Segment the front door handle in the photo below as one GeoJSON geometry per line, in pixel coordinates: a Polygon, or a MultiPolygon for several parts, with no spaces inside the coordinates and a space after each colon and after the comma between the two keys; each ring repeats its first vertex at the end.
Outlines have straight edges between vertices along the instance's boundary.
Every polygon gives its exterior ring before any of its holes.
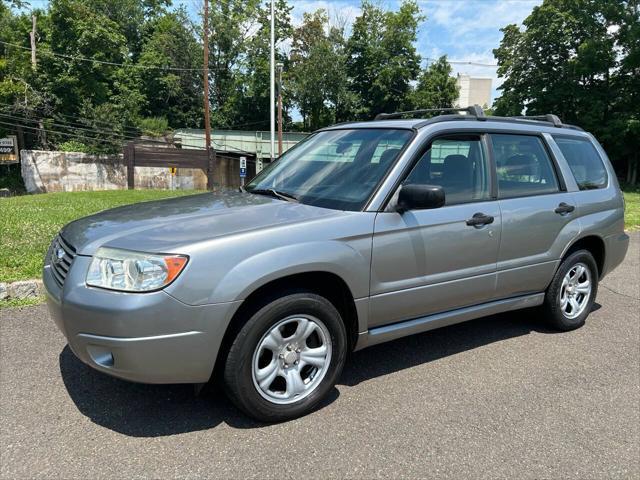
{"type": "Polygon", "coordinates": [[[475,213],[472,217],[466,221],[466,225],[475,227],[493,223],[495,217],[481,213],[475,213]]]}
{"type": "Polygon", "coordinates": [[[554,212],[558,214],[563,215],[573,212],[575,210],[575,206],[567,204],[568,203],[561,202],[558,206],[554,211],[554,212]]]}

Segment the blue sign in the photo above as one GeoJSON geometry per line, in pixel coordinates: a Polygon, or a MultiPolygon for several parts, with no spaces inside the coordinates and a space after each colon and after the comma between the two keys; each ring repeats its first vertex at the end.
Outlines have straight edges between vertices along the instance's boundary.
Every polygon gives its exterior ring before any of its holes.
{"type": "Polygon", "coordinates": [[[246,168],[240,168],[240,176],[241,178],[245,178],[246,176],[246,168]]]}

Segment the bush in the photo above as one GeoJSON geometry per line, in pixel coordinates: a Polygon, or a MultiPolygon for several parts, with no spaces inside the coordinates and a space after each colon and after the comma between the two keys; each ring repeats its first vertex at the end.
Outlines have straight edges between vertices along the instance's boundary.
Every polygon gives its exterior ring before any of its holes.
{"type": "Polygon", "coordinates": [[[155,137],[162,136],[170,131],[167,118],[161,117],[149,117],[141,119],[138,123],[138,126],[144,135],[155,137]]]}
{"type": "Polygon", "coordinates": [[[21,194],[25,192],[25,188],[21,174],[20,164],[12,164],[0,166],[0,189],[8,188],[12,195],[21,194]]]}
{"type": "Polygon", "coordinates": [[[58,147],[59,150],[65,152],[73,152],[88,153],[92,153],[91,147],[81,142],[74,140],[70,140],[59,144],[58,147]]]}

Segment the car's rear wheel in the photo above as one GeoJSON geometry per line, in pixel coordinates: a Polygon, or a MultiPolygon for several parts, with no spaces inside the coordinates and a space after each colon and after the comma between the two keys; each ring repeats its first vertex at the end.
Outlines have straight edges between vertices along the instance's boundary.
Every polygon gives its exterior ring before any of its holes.
{"type": "Polygon", "coordinates": [[[592,308],[597,293],[598,283],[598,271],[596,263],[591,253],[586,250],[580,250],[571,254],[562,262],[551,283],[547,290],[545,297],[544,310],[548,319],[552,326],[560,330],[566,331],[578,328],[583,325],[592,308]]]}
{"type": "Polygon", "coordinates": [[[312,411],[334,386],[344,364],[347,344],[345,327],[338,311],[327,299],[312,293],[295,293],[271,301],[254,313],[238,333],[230,348],[224,371],[224,378],[228,396],[241,409],[249,415],[262,421],[281,421],[301,416],[312,411]]]}

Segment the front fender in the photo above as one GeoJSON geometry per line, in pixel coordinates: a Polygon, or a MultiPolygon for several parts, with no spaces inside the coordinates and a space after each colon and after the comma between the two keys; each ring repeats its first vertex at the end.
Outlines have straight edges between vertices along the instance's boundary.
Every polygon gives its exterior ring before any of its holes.
{"type": "Polygon", "coordinates": [[[317,271],[332,273],[343,279],[356,299],[367,296],[369,292],[369,279],[370,257],[351,245],[336,240],[305,243],[280,247],[259,253],[245,259],[229,270],[214,288],[209,303],[243,300],[260,287],[274,280],[296,274],[317,271]]]}

